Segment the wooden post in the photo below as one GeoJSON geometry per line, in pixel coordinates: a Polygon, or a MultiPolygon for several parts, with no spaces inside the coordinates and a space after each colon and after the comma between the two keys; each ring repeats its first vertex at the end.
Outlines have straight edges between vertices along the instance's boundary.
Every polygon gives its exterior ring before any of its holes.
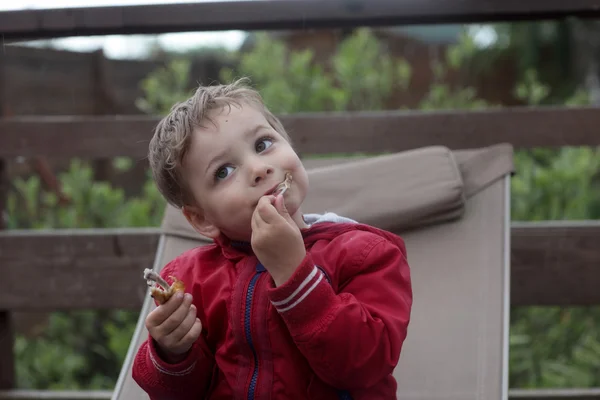
{"type": "MultiPolygon", "coordinates": [[[[115,95],[110,77],[109,66],[102,49],[93,53],[92,64],[92,76],[94,103],[94,115],[107,115],[116,113],[116,102],[115,95]]],[[[106,158],[92,160],[94,175],[94,180],[103,181],[109,181],[111,176],[112,168],[111,159],[106,158]]]]}
{"type": "Polygon", "coordinates": [[[14,339],[13,326],[11,313],[6,310],[0,310],[0,390],[10,389],[14,388],[15,381],[14,351],[13,353],[14,339]]]}
{"type": "MultiPolygon", "coordinates": [[[[12,389],[15,384],[15,377],[14,354],[13,350],[14,342],[14,334],[11,314],[9,310],[4,310],[0,308],[0,389],[12,389]]],[[[6,228],[6,200],[9,186],[6,160],[0,158],[0,230],[6,228]]],[[[6,102],[6,90],[5,88],[6,80],[4,59],[0,53],[0,117],[7,115],[6,102]]]]}

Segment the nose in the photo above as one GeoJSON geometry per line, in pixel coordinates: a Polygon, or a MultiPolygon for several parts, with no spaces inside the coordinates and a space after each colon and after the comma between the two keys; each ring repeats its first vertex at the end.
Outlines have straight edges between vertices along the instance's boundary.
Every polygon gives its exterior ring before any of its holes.
{"type": "Polygon", "coordinates": [[[268,176],[272,174],[274,170],[271,166],[267,164],[263,161],[258,158],[252,161],[251,168],[251,175],[252,185],[256,185],[265,180],[268,176]]]}

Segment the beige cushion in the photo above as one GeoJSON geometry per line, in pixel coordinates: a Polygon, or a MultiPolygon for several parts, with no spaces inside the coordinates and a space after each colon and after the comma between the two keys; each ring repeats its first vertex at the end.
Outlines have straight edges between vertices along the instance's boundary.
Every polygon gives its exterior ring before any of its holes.
{"type": "Polygon", "coordinates": [[[397,231],[428,223],[455,219],[463,213],[465,204],[464,185],[455,158],[446,147],[429,147],[406,152],[362,159],[357,161],[309,170],[310,188],[309,193],[303,205],[303,212],[319,213],[328,211],[388,230],[397,231]]]}

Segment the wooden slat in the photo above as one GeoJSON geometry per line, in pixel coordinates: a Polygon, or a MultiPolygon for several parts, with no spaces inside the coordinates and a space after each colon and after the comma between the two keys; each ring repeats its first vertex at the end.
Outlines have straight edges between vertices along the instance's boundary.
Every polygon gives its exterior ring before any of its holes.
{"type": "Polygon", "coordinates": [[[600,388],[574,388],[572,389],[513,389],[509,391],[509,399],[514,400],[600,400],[600,388]]]}
{"type": "Polygon", "coordinates": [[[15,370],[14,365],[15,361],[13,347],[14,349],[14,325],[12,321],[12,312],[4,310],[2,310],[2,306],[0,306],[0,350],[2,351],[0,354],[0,390],[13,388],[15,383],[15,370]]]}
{"type": "Polygon", "coordinates": [[[588,222],[569,222],[513,223],[511,250],[512,273],[511,284],[511,301],[513,305],[600,305],[600,292],[597,287],[600,279],[600,221],[590,221],[588,222]]]}
{"type": "MultiPolygon", "coordinates": [[[[47,391],[39,390],[35,391],[25,390],[13,390],[4,392],[0,391],[0,400],[107,400],[111,399],[112,391],[47,391]]],[[[509,399],[514,400],[600,400],[600,388],[586,388],[584,389],[513,389],[509,390],[509,399]]]]}
{"type": "MultiPolygon", "coordinates": [[[[10,389],[14,387],[15,378],[14,363],[14,346],[13,323],[12,312],[4,308],[0,304],[0,390],[5,389],[10,389]]],[[[8,180],[5,161],[0,157],[0,232],[4,227],[4,220],[3,215],[5,211],[6,196],[8,188],[8,180]]]]}
{"type": "MultiPolygon", "coordinates": [[[[595,107],[577,108],[557,108],[553,107],[531,108],[522,107],[481,111],[431,112],[403,112],[399,111],[377,112],[296,114],[281,116],[282,122],[291,135],[296,148],[301,154],[402,151],[430,145],[445,145],[452,149],[476,148],[504,142],[512,143],[516,148],[600,145],[600,112],[595,107]]],[[[146,156],[149,141],[159,118],[144,116],[101,117],[26,117],[0,119],[0,157],[51,155],[55,157],[103,157],[128,156],[140,159],[146,156]]]]}
{"type": "MultiPolygon", "coordinates": [[[[0,307],[0,389],[13,389],[15,382],[14,353],[14,339],[13,320],[11,312],[0,307]]],[[[8,167],[5,159],[0,158],[0,230],[6,229],[6,225],[4,215],[6,211],[6,203],[9,187],[8,167]]],[[[8,77],[6,73],[5,60],[0,57],[0,117],[7,116],[6,81],[8,77]]]]}
{"type": "Polygon", "coordinates": [[[112,391],[65,391],[43,390],[12,390],[10,391],[6,391],[0,392],[0,400],[110,400],[112,395],[112,391]]]}
{"type": "Polygon", "coordinates": [[[275,1],[245,1],[184,4],[74,8],[51,10],[31,10],[4,12],[0,13],[0,31],[6,39],[123,34],[157,33],[187,31],[244,30],[298,29],[411,24],[456,23],[478,23],[499,21],[532,20],[569,17],[596,17],[600,15],[599,1],[590,0],[486,0],[428,0],[327,0],[279,0],[275,1]]]}
{"type": "MultiPolygon", "coordinates": [[[[69,309],[116,308],[139,309],[146,289],[140,272],[152,264],[158,241],[158,231],[154,229],[131,230],[55,231],[44,232],[18,231],[0,233],[0,263],[3,275],[3,289],[0,293],[0,308],[22,311],[69,309]]],[[[600,249],[596,246],[600,239],[600,221],[586,223],[555,223],[514,224],[512,231],[511,304],[515,306],[538,305],[600,305],[600,293],[597,289],[600,278],[600,249]]]]}
{"type": "Polygon", "coordinates": [[[145,283],[142,278],[142,269],[152,267],[158,242],[158,231],[154,229],[111,229],[107,230],[67,230],[44,232],[12,231],[0,234],[0,265],[2,265],[2,282],[3,289],[0,293],[0,309],[49,311],[54,310],[83,309],[113,309],[117,308],[136,309],[140,307],[146,291],[145,283]]]}

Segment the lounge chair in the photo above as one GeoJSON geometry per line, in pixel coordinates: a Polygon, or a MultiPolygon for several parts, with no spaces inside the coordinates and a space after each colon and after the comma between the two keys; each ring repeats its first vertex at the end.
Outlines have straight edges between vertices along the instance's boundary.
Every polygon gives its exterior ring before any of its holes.
{"type": "MultiPolygon", "coordinates": [[[[414,300],[411,321],[399,364],[394,373],[398,381],[398,398],[408,400],[504,400],[508,398],[508,364],[510,225],[510,192],[509,181],[513,166],[511,145],[501,144],[482,149],[451,151],[444,147],[435,146],[388,155],[360,159],[306,160],[311,189],[302,209],[308,213],[329,211],[400,234],[405,240],[412,273],[414,300]]],[[[158,271],[169,261],[187,249],[208,244],[209,240],[196,233],[177,209],[166,207],[161,236],[153,269],[158,271]]],[[[147,295],[112,400],[135,400],[149,398],[131,378],[132,363],[138,348],[148,335],[143,320],[154,306],[153,300],[147,295]]]]}

